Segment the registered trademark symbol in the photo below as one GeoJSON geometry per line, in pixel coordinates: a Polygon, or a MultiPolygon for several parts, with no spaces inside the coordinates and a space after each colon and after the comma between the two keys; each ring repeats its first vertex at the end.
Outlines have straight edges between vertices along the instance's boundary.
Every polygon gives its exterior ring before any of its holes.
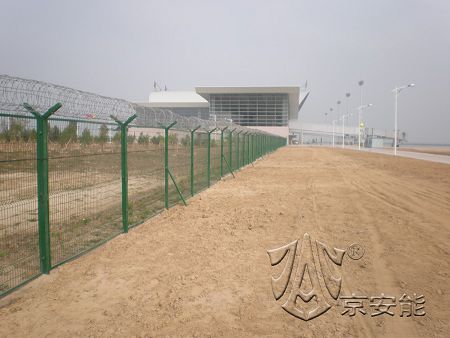
{"type": "Polygon", "coordinates": [[[357,243],[354,243],[350,245],[347,250],[347,254],[350,258],[354,260],[358,260],[362,258],[364,254],[365,250],[364,249],[361,245],[357,243]]]}

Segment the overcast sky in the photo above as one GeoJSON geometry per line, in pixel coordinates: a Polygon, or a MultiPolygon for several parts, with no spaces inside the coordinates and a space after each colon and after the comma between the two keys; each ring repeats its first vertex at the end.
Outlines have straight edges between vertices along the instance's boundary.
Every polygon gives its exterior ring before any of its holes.
{"type": "Polygon", "coordinates": [[[0,0],[0,73],[51,82],[101,94],[136,101],[147,101],[155,80],[173,90],[190,90],[199,85],[303,85],[307,79],[311,94],[299,117],[308,122],[325,122],[325,114],[332,106],[336,111],[336,100],[344,101],[345,93],[351,92],[350,107],[359,106],[358,80],[364,79],[364,102],[375,105],[364,113],[367,127],[394,130],[394,99],[391,90],[396,85],[415,83],[417,87],[403,91],[399,99],[399,129],[407,131],[411,142],[450,143],[450,0],[299,1],[233,1],[132,1],[45,1],[0,0]]]}

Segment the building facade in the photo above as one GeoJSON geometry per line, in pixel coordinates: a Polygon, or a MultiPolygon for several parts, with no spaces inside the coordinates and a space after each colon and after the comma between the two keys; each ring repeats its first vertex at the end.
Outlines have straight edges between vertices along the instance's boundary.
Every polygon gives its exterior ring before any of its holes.
{"type": "Polygon", "coordinates": [[[225,118],[230,119],[235,123],[244,126],[288,126],[289,105],[287,94],[211,94],[209,101],[210,105],[209,110],[211,114],[216,116],[221,119],[225,118]]]}
{"type": "Polygon", "coordinates": [[[183,92],[169,91],[151,92],[148,103],[139,103],[149,107],[169,109],[178,114],[189,117],[194,116],[204,119],[221,120],[225,119],[240,125],[270,132],[287,138],[289,134],[289,121],[298,121],[298,113],[309,94],[307,91],[301,92],[299,87],[289,86],[291,87],[196,87],[194,92],[183,92]]]}

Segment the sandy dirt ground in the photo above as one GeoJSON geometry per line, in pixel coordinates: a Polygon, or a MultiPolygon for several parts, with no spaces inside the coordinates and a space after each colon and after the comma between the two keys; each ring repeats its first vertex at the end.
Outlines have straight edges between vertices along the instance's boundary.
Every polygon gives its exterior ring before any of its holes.
{"type": "MultiPolygon", "coordinates": [[[[239,336],[356,337],[445,337],[450,330],[450,166],[441,164],[369,153],[332,149],[285,147],[238,173],[235,179],[229,177],[189,200],[188,207],[177,206],[97,249],[33,281],[0,301],[0,337],[76,337],[239,336]],[[342,277],[341,295],[394,296],[398,299],[403,293],[424,295],[426,316],[400,317],[399,305],[390,309],[395,315],[371,316],[372,308],[366,303],[366,316],[358,312],[354,317],[340,314],[344,311],[342,301],[338,301],[325,313],[309,321],[300,320],[281,309],[286,297],[276,301],[271,290],[271,277],[274,273],[267,251],[301,239],[306,232],[329,247],[347,249],[351,243],[358,243],[366,250],[361,260],[352,260],[346,254],[335,272],[342,277]]],[[[299,297],[298,306],[304,305],[299,297]]]]}

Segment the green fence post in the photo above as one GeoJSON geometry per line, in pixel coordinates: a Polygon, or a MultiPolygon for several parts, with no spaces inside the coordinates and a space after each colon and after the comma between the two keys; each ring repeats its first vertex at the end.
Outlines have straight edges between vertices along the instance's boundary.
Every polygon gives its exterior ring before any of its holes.
{"type": "Polygon", "coordinates": [[[265,135],[261,135],[260,138],[260,154],[262,158],[264,154],[264,139],[265,135]]]}
{"type": "Polygon", "coordinates": [[[260,148],[259,146],[260,157],[263,157],[264,154],[263,149],[263,143],[264,135],[260,135],[260,148]]]}
{"type": "Polygon", "coordinates": [[[207,141],[208,139],[207,150],[207,183],[208,189],[210,186],[210,149],[211,137],[211,133],[212,132],[208,131],[208,136],[207,141]]]}
{"type": "Polygon", "coordinates": [[[168,151],[168,147],[169,129],[174,126],[177,122],[178,121],[173,122],[167,126],[161,126],[164,128],[165,136],[164,142],[165,146],[164,153],[164,172],[165,174],[164,179],[165,185],[164,202],[165,208],[168,209],[169,207],[169,203],[168,199],[169,195],[169,180],[168,151]]]}
{"type": "Polygon", "coordinates": [[[268,144],[269,136],[266,135],[265,138],[265,147],[264,145],[265,149],[265,154],[269,153],[268,152],[268,144]]]}
{"type": "Polygon", "coordinates": [[[248,133],[247,138],[247,165],[250,164],[250,133],[248,133]]]}
{"type": "Polygon", "coordinates": [[[242,158],[242,166],[245,166],[246,164],[245,160],[246,146],[246,138],[247,132],[244,132],[243,135],[243,141],[242,158]]]}
{"type": "Polygon", "coordinates": [[[237,129],[235,128],[231,130],[229,130],[229,166],[231,169],[233,168],[232,163],[232,133],[237,129]]]}
{"type": "Polygon", "coordinates": [[[261,157],[262,157],[262,139],[263,135],[259,135],[258,150],[258,156],[261,157]]]}
{"type": "Polygon", "coordinates": [[[252,150],[251,148],[252,154],[251,153],[252,158],[252,162],[256,161],[255,160],[255,152],[256,138],[256,134],[252,134],[252,150]]]}
{"type": "Polygon", "coordinates": [[[246,163],[247,165],[250,164],[250,135],[248,132],[247,137],[247,159],[246,163]]]}
{"type": "Polygon", "coordinates": [[[36,138],[37,152],[37,180],[38,202],[38,226],[40,265],[41,273],[48,274],[51,268],[50,226],[49,219],[49,193],[48,170],[48,118],[63,106],[59,102],[50,108],[43,114],[38,113],[35,109],[25,102],[22,106],[36,118],[37,140],[36,138]]]}
{"type": "Polygon", "coordinates": [[[257,134],[254,134],[253,139],[252,157],[252,160],[254,161],[256,160],[256,156],[257,140],[257,134]]]}
{"type": "Polygon", "coordinates": [[[124,122],[119,121],[114,115],[109,116],[118,124],[120,129],[121,143],[121,172],[122,194],[122,216],[123,232],[126,233],[128,232],[128,177],[127,152],[127,132],[128,126],[137,116],[135,113],[124,122]]]}
{"type": "Polygon", "coordinates": [[[255,137],[255,160],[259,158],[259,134],[256,134],[255,137]]]}
{"type": "Polygon", "coordinates": [[[250,145],[249,153],[250,151],[249,158],[249,163],[250,163],[254,162],[252,161],[252,157],[253,141],[253,134],[249,134],[249,147],[250,145]]]}
{"type": "Polygon", "coordinates": [[[256,134],[255,136],[256,140],[255,145],[255,160],[259,158],[259,134],[256,134]]]}
{"type": "Polygon", "coordinates": [[[256,144],[256,158],[259,158],[260,156],[260,136],[258,133],[256,136],[257,141],[256,144]]]}
{"type": "Polygon", "coordinates": [[[265,157],[263,156],[266,154],[264,150],[264,140],[266,139],[266,135],[261,135],[261,157],[265,157]]]}
{"type": "Polygon", "coordinates": [[[210,154],[211,148],[210,150],[211,138],[211,134],[218,128],[211,129],[213,130],[208,131],[208,136],[207,155],[207,179],[208,187],[210,187],[210,182],[211,180],[210,173],[211,168],[210,161],[211,163],[210,158],[211,158],[210,154]]]}
{"type": "Polygon", "coordinates": [[[242,148],[242,156],[241,167],[245,166],[245,147],[246,139],[245,141],[246,137],[246,132],[243,133],[242,143],[243,141],[242,148]]]}
{"type": "Polygon", "coordinates": [[[222,179],[223,175],[223,146],[224,140],[223,135],[224,131],[229,127],[224,127],[226,128],[221,129],[221,140],[220,157],[220,176],[222,179]]]}
{"type": "Polygon", "coordinates": [[[240,168],[240,153],[239,155],[240,147],[240,135],[242,131],[242,130],[237,133],[237,141],[236,158],[236,169],[239,170],[240,168]]]}
{"type": "Polygon", "coordinates": [[[199,129],[200,127],[201,126],[197,126],[197,127],[191,130],[191,140],[190,144],[191,148],[190,170],[190,188],[191,196],[194,196],[194,137],[195,131],[199,129]]]}
{"type": "Polygon", "coordinates": [[[264,151],[266,155],[268,152],[267,145],[268,147],[268,138],[270,138],[266,135],[264,139],[264,151]]]}

